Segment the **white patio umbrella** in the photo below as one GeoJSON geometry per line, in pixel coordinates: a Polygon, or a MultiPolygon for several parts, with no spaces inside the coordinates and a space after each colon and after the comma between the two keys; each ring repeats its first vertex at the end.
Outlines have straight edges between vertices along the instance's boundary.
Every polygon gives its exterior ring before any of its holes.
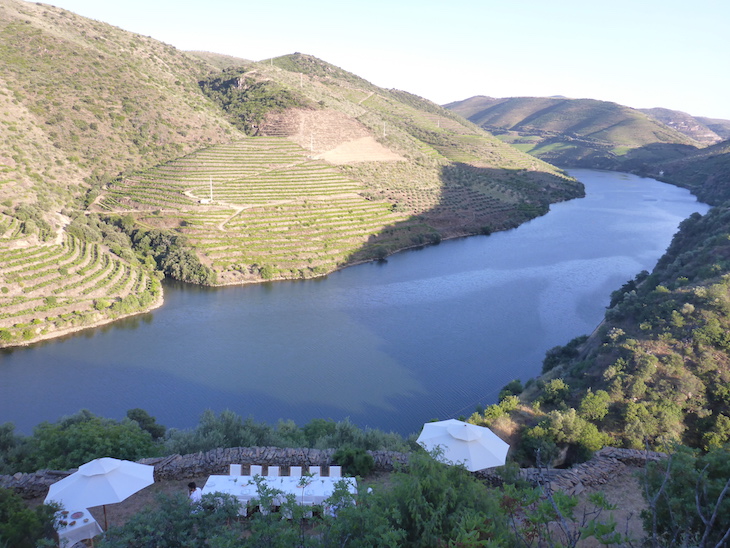
{"type": "Polygon", "coordinates": [[[442,453],[437,457],[439,461],[449,464],[464,464],[468,471],[476,471],[505,464],[509,445],[487,428],[474,425],[453,419],[425,424],[416,442],[429,451],[440,448],[442,453]]]}
{"type": "Polygon", "coordinates": [[[106,505],[120,502],[154,482],[153,473],[155,467],[134,462],[107,457],[93,460],[79,467],[78,471],[66,477],[51,485],[45,503],[53,501],[60,503],[69,510],[90,508],[96,506],[104,505],[105,523],[106,530],[106,505]]]}

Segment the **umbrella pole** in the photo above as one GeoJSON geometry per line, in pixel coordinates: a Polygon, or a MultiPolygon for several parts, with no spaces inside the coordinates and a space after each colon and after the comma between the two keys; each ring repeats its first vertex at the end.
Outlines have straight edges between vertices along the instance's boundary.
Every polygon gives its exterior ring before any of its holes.
{"type": "Polygon", "coordinates": [[[106,505],[103,505],[104,519],[105,526],[104,529],[105,531],[108,530],[107,515],[106,509],[106,505]]]}

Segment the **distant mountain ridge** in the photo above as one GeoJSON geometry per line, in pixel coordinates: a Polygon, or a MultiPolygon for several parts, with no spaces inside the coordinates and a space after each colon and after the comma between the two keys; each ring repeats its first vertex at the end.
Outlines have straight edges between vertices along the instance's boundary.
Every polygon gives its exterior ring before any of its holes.
{"type": "MultiPolygon", "coordinates": [[[[711,145],[726,139],[730,134],[726,131],[724,136],[717,133],[706,124],[702,118],[694,117],[684,112],[662,108],[653,108],[649,109],[637,109],[641,112],[664,124],[705,145],[711,145]]],[[[722,131],[718,124],[713,125],[722,131]]],[[[730,120],[728,124],[730,129],[730,120]]]]}
{"type": "Polygon", "coordinates": [[[479,96],[444,105],[449,108],[522,150],[552,163],[565,166],[635,170],[648,163],[678,157],[712,142],[717,142],[721,138],[705,125],[689,116],[664,109],[655,109],[650,114],[615,103],[590,99],[575,99],[544,97],[495,98],[479,96]],[[669,121],[673,126],[668,125],[661,120],[669,121]]]}

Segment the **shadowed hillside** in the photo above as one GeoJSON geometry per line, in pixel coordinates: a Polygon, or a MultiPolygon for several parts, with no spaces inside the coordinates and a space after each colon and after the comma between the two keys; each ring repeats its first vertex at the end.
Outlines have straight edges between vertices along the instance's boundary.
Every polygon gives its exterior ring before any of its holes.
{"type": "Polygon", "coordinates": [[[691,153],[682,158],[667,162],[659,163],[653,166],[651,173],[658,179],[690,189],[699,198],[709,204],[718,205],[730,199],[730,141],[726,141],[691,153]]]}

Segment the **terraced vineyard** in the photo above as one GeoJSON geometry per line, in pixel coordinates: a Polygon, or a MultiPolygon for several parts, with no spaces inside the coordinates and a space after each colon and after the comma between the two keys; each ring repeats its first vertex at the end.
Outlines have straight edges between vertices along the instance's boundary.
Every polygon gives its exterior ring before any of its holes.
{"type": "Polygon", "coordinates": [[[97,243],[84,242],[69,234],[61,235],[61,243],[41,244],[20,236],[16,226],[10,224],[0,236],[0,344],[16,343],[32,340],[117,318],[149,307],[160,298],[160,281],[138,265],[133,265],[119,258],[97,243]]]}
{"type": "Polygon", "coordinates": [[[231,283],[264,278],[297,278],[323,274],[347,263],[383,256],[392,250],[423,242],[423,234],[434,231],[419,220],[410,220],[407,212],[396,212],[391,201],[366,198],[367,187],[329,164],[311,158],[305,150],[288,140],[274,137],[248,138],[232,144],[215,146],[113,184],[99,201],[99,207],[120,214],[134,214],[143,225],[160,228],[171,228],[184,235],[203,260],[217,272],[219,283],[231,283]]]}

